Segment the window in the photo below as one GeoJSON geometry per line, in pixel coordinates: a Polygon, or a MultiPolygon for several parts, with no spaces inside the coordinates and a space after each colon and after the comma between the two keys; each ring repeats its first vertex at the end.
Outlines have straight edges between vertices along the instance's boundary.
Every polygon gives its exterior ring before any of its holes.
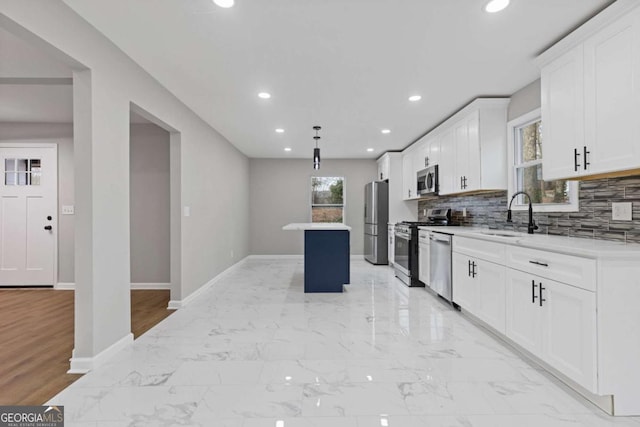
{"type": "MultiPolygon", "coordinates": [[[[541,212],[566,211],[578,211],[578,186],[576,182],[564,180],[544,181],[542,177],[543,140],[541,132],[543,124],[540,117],[540,110],[538,109],[508,123],[509,148],[509,158],[514,160],[509,172],[509,201],[515,192],[523,191],[530,195],[536,211],[541,212]]],[[[528,201],[525,196],[519,195],[513,202],[512,209],[523,209],[528,207],[528,201]]]]}
{"type": "Polygon", "coordinates": [[[344,222],[344,177],[311,177],[311,200],[312,222],[316,223],[319,222],[344,222]]]}
{"type": "Polygon", "coordinates": [[[40,185],[41,171],[41,159],[5,159],[5,172],[4,183],[8,186],[25,186],[40,185]]]}

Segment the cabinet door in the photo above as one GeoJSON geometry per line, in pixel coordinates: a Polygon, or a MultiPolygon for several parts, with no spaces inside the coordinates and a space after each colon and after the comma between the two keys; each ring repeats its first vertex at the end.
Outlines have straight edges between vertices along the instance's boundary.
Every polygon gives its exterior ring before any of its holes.
{"type": "Polygon", "coordinates": [[[637,141],[640,136],[640,85],[639,26],[634,12],[602,30],[584,43],[585,91],[585,145],[590,153],[588,157],[590,164],[583,173],[602,173],[636,168],[640,167],[640,145],[637,141]]]}
{"type": "Polygon", "coordinates": [[[467,116],[454,127],[455,137],[455,159],[456,171],[454,179],[454,187],[464,192],[477,190],[481,187],[480,178],[480,164],[481,160],[480,155],[479,118],[479,113],[476,111],[467,116]]]}
{"type": "Polygon", "coordinates": [[[417,179],[414,161],[414,151],[408,151],[403,153],[402,154],[402,198],[405,200],[409,200],[417,198],[416,189],[417,179]]]}
{"type": "Polygon", "coordinates": [[[584,145],[584,79],[583,46],[580,45],[544,67],[541,73],[541,106],[543,153],[543,177],[545,181],[562,178],[574,177],[582,172],[583,166],[581,150],[584,145]],[[577,165],[577,172],[574,162],[574,150],[578,150],[577,165]]]}
{"type": "Polygon", "coordinates": [[[596,393],[596,318],[595,293],[550,280],[541,279],[537,281],[542,285],[542,306],[543,320],[542,325],[545,332],[542,347],[542,359],[576,382],[592,392],[596,393]]]}
{"type": "Polygon", "coordinates": [[[458,191],[454,185],[455,163],[455,145],[454,132],[452,128],[445,131],[441,136],[440,141],[439,175],[440,190],[440,194],[450,194],[458,191]]]}
{"type": "Polygon", "coordinates": [[[394,226],[388,226],[388,259],[389,265],[391,265],[395,263],[394,259],[395,255],[395,248],[394,241],[395,237],[394,232],[394,226]]]}
{"type": "Polygon", "coordinates": [[[541,356],[542,338],[542,311],[539,306],[537,298],[538,292],[538,282],[535,281],[536,276],[511,269],[507,269],[506,296],[506,336],[527,350],[537,356],[541,356]]]}
{"type": "Polygon", "coordinates": [[[419,280],[423,283],[428,286],[429,280],[429,247],[429,243],[423,244],[421,243],[419,246],[419,280]]]}
{"type": "Polygon", "coordinates": [[[476,259],[465,255],[454,252],[452,258],[452,301],[472,314],[475,314],[475,306],[478,283],[478,280],[473,278],[471,273],[472,267],[471,262],[477,262],[476,259]]]}
{"type": "Polygon", "coordinates": [[[476,279],[479,283],[475,307],[474,311],[476,316],[503,334],[505,333],[506,301],[506,267],[501,265],[482,260],[477,260],[476,279]]]}
{"type": "Polygon", "coordinates": [[[467,122],[463,120],[454,125],[455,160],[454,163],[454,187],[455,191],[460,192],[465,190],[464,185],[464,179],[469,167],[468,133],[467,122]]]}
{"type": "Polygon", "coordinates": [[[440,136],[433,136],[428,139],[427,148],[427,163],[429,166],[439,164],[440,150],[440,136]]]}

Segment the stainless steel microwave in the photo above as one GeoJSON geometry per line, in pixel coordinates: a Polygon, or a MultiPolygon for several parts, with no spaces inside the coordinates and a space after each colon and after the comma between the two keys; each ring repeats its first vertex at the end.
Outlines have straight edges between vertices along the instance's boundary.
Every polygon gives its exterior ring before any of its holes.
{"type": "Polygon", "coordinates": [[[417,191],[419,195],[426,195],[430,194],[437,195],[439,190],[438,165],[434,165],[422,170],[417,173],[417,191]]]}

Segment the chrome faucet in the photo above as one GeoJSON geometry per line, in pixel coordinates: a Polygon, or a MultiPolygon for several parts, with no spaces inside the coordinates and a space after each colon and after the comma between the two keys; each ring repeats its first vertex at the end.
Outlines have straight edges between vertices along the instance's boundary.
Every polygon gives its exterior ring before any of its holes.
{"type": "Polygon", "coordinates": [[[533,234],[535,229],[536,231],[539,227],[535,223],[533,219],[533,214],[531,198],[527,193],[523,191],[518,192],[514,193],[511,199],[508,207],[507,216],[507,222],[512,222],[512,213],[511,206],[514,200],[517,196],[521,194],[527,196],[529,202],[528,207],[528,234],[533,234]]]}

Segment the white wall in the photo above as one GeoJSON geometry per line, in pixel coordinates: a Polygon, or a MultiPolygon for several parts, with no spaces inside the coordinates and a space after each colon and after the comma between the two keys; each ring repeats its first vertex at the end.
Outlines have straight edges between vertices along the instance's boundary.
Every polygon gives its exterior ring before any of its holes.
{"type": "Polygon", "coordinates": [[[512,120],[541,107],[541,92],[540,79],[538,79],[514,93],[510,98],[511,98],[508,108],[508,120],[512,120]]]}
{"type": "Polygon", "coordinates": [[[95,356],[109,347],[130,337],[129,298],[129,228],[129,115],[131,102],[180,133],[181,179],[181,202],[191,208],[191,216],[181,219],[181,246],[182,272],[179,285],[180,298],[186,297],[237,261],[248,255],[249,163],[247,158],[190,110],[102,35],[59,0],[0,0],[0,25],[45,48],[74,69],[74,136],[76,215],[76,334],[72,365],[91,367],[95,356]]]}
{"type": "Polygon", "coordinates": [[[377,172],[377,163],[373,160],[347,160],[323,159],[319,171],[313,170],[311,158],[307,159],[250,159],[250,196],[251,200],[250,231],[251,254],[262,255],[278,254],[282,255],[303,254],[303,232],[282,231],[282,226],[291,223],[305,223],[311,221],[311,176],[344,176],[345,216],[345,224],[352,227],[350,235],[351,255],[362,255],[364,251],[364,187],[366,183],[375,180],[377,172]]]}

